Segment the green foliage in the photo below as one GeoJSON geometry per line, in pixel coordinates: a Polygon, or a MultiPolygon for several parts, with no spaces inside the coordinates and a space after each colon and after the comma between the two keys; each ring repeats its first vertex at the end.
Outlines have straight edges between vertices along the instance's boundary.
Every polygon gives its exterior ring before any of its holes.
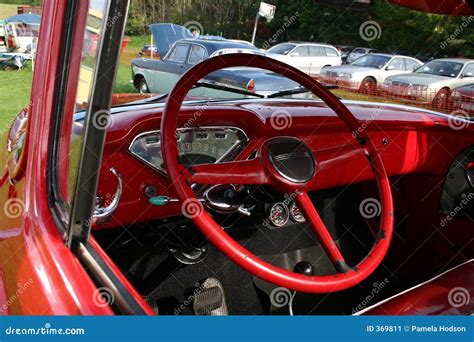
{"type": "MultiPolygon", "coordinates": [[[[474,19],[471,23],[470,18],[428,14],[410,10],[392,4],[385,0],[373,0],[367,12],[358,12],[348,9],[317,4],[314,0],[266,0],[277,6],[275,18],[269,23],[260,18],[256,45],[261,46],[290,40],[313,41],[335,44],[371,47],[388,52],[395,51],[408,52],[416,55],[438,52],[439,57],[445,55],[474,57],[474,19]],[[367,21],[375,21],[381,26],[380,38],[369,41],[364,40],[359,33],[360,26],[367,21]],[[464,22],[470,23],[460,30],[464,22]],[[291,21],[290,26],[284,24],[291,21]]],[[[132,0],[132,4],[127,29],[128,35],[149,34],[147,25],[156,22],[168,22],[184,24],[190,21],[198,21],[202,26],[205,33],[224,36],[230,38],[250,40],[260,0],[132,0]]]]}

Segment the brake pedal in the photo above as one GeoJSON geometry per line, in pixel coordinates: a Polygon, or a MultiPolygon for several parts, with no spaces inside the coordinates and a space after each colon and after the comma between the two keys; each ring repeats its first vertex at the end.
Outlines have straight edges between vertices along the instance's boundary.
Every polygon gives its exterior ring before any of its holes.
{"type": "Polygon", "coordinates": [[[196,292],[193,303],[193,309],[196,315],[224,316],[228,315],[228,310],[225,298],[225,295],[223,287],[221,283],[218,279],[214,278],[207,278],[196,292]]]}

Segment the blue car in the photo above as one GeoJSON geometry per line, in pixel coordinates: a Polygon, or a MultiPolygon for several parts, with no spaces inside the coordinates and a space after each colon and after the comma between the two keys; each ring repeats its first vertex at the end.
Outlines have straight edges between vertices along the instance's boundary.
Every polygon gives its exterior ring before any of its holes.
{"type": "MultiPolygon", "coordinates": [[[[155,24],[150,26],[155,38],[155,42],[159,53],[163,56],[162,60],[154,60],[143,58],[137,58],[132,61],[132,73],[134,86],[140,93],[166,93],[170,91],[181,76],[194,65],[207,58],[228,53],[243,53],[264,54],[258,49],[249,43],[222,39],[217,40],[208,38],[207,36],[195,37],[184,28],[173,24],[155,24]]],[[[229,92],[222,89],[229,88],[244,91],[233,93],[235,97],[246,97],[245,92],[253,92],[263,95],[267,95],[280,91],[298,88],[298,84],[284,77],[271,72],[253,68],[239,67],[220,70],[207,76],[202,82],[215,87],[199,87],[191,91],[190,95],[198,96],[229,97],[229,92]]]]}

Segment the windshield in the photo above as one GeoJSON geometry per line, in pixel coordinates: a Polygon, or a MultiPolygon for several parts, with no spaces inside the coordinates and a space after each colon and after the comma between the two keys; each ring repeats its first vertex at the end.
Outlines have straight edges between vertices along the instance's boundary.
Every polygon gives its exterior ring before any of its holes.
{"type": "Polygon", "coordinates": [[[294,44],[280,44],[271,48],[266,52],[276,54],[286,55],[293,49],[297,46],[294,44]]]}
{"type": "Polygon", "coordinates": [[[447,61],[433,61],[426,64],[415,71],[417,73],[428,74],[455,78],[458,76],[463,67],[463,63],[447,61]]]}
{"type": "MultiPolygon", "coordinates": [[[[446,21],[442,15],[417,12],[401,7],[397,8],[397,25],[393,24],[392,8],[385,0],[361,13],[313,3],[295,14],[293,6],[277,6],[272,21],[259,18],[254,36],[255,16],[259,1],[238,2],[238,8],[231,10],[223,2],[210,6],[210,1],[204,0],[200,6],[191,5],[180,8],[172,1],[163,1],[147,1],[145,6],[133,6],[128,19],[113,100],[113,106],[139,102],[165,102],[167,97],[182,75],[206,59],[237,53],[261,55],[286,63],[325,85],[334,94],[342,99],[378,103],[389,103],[431,109],[449,114],[458,109],[471,107],[438,94],[441,89],[454,89],[469,82],[472,71],[465,68],[474,57],[474,46],[470,43],[474,34],[474,25],[463,26],[463,17],[450,17],[446,21]],[[420,93],[415,96],[406,88],[415,84],[420,93]],[[447,83],[437,84],[433,76],[443,76],[447,83]],[[365,69],[363,73],[352,73],[351,68],[365,69]],[[449,84],[450,79],[462,80],[457,84],[449,84]],[[461,32],[456,31],[456,27],[464,27],[461,32]],[[153,25],[153,36],[149,26],[153,25]],[[450,36],[456,32],[455,40],[450,36]]],[[[319,100],[299,84],[283,76],[260,69],[242,66],[217,71],[199,80],[185,99],[195,101],[253,100],[262,98],[309,99],[319,100]]],[[[91,37],[91,45],[97,41],[91,37]]]]}
{"type": "Polygon", "coordinates": [[[351,64],[357,66],[375,68],[382,69],[387,63],[391,58],[392,57],[377,55],[376,55],[371,54],[360,57],[351,64]]]}

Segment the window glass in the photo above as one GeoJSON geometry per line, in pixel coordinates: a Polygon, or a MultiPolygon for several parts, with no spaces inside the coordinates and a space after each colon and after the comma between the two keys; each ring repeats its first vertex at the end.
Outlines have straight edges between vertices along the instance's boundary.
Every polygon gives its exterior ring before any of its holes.
{"type": "Polygon", "coordinates": [[[190,50],[189,63],[191,64],[195,64],[203,60],[207,53],[206,52],[205,48],[201,47],[203,46],[196,45],[192,45],[190,50]]]}
{"type": "Polygon", "coordinates": [[[278,54],[287,55],[290,51],[294,49],[296,45],[294,44],[286,43],[282,43],[284,44],[279,44],[269,49],[267,52],[270,53],[278,54]]]}
{"type": "Polygon", "coordinates": [[[468,64],[465,68],[463,72],[463,76],[473,77],[472,76],[474,75],[474,63],[469,63],[471,64],[468,64]]]}
{"type": "Polygon", "coordinates": [[[167,58],[167,60],[176,62],[183,63],[185,62],[188,50],[188,45],[178,44],[172,49],[167,58]]]}
{"type": "Polygon", "coordinates": [[[324,48],[323,47],[315,46],[309,46],[309,55],[312,57],[326,56],[326,52],[324,48]]]}
{"type": "Polygon", "coordinates": [[[326,52],[326,56],[331,57],[338,57],[338,54],[336,50],[332,48],[328,48],[326,47],[324,48],[326,52]]]}
{"type": "Polygon", "coordinates": [[[389,67],[393,68],[391,69],[393,70],[405,70],[404,58],[395,58],[390,62],[389,67]]]}
{"type": "Polygon", "coordinates": [[[405,59],[406,66],[406,70],[411,71],[413,71],[417,69],[421,64],[413,60],[409,59],[405,59]]]}
{"type": "Polygon", "coordinates": [[[307,46],[301,46],[296,48],[295,48],[291,54],[292,56],[301,57],[308,57],[309,55],[309,51],[307,46]]]}
{"type": "MultiPolygon", "coordinates": [[[[65,182],[60,180],[60,191],[67,208],[70,208],[74,195],[84,133],[83,127],[85,123],[83,119],[91,98],[93,86],[95,70],[98,62],[99,43],[104,32],[108,0],[94,0],[90,2],[88,10],[88,18],[86,28],[83,34],[83,42],[81,56],[81,62],[76,74],[71,72],[70,78],[77,78],[77,87],[74,105],[74,117],[63,119],[63,132],[70,132],[71,140],[68,153],[61,152],[65,148],[60,146],[60,156],[68,155],[68,160],[59,160],[60,167],[66,167],[67,171],[65,182]],[[93,26],[89,25],[93,22],[93,26]]],[[[95,119],[99,124],[103,122],[100,117],[100,112],[95,119]]]]}

